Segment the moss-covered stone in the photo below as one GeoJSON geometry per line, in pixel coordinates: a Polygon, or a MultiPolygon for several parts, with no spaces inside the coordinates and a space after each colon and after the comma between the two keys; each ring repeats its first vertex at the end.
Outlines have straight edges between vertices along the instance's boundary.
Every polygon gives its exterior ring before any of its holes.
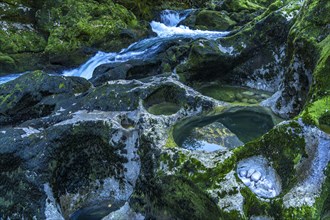
{"type": "Polygon", "coordinates": [[[189,218],[200,219],[218,219],[221,215],[219,210],[215,203],[202,191],[190,181],[183,177],[177,176],[163,176],[155,180],[154,187],[145,192],[136,192],[135,196],[131,199],[136,202],[137,199],[142,199],[136,203],[132,204],[136,206],[140,206],[139,210],[143,212],[147,217],[152,218],[169,219],[167,218],[185,219],[189,218]]]}
{"type": "Polygon", "coordinates": [[[174,86],[164,85],[166,86],[161,87],[148,96],[144,101],[144,105],[150,113],[158,115],[161,114],[166,114],[164,115],[172,114],[176,113],[185,103],[185,97],[184,90],[174,86]]]}
{"type": "Polygon", "coordinates": [[[230,17],[225,12],[221,12],[209,10],[203,10],[196,14],[195,28],[199,29],[224,31],[229,30],[235,26],[236,22],[230,19],[230,17]]]}
{"type": "Polygon", "coordinates": [[[295,163],[297,157],[305,157],[308,155],[305,151],[305,140],[300,136],[302,129],[295,121],[290,124],[277,126],[261,138],[254,141],[248,143],[243,147],[234,150],[235,154],[238,159],[243,159],[255,155],[261,155],[271,161],[273,167],[278,173],[282,179],[282,188],[284,191],[286,190],[295,183],[295,167],[295,163]]]}
{"type": "Polygon", "coordinates": [[[42,103],[43,99],[52,95],[67,94],[65,95],[70,96],[87,90],[90,85],[87,80],[75,77],[69,77],[67,78],[59,76],[52,76],[40,71],[36,71],[34,72],[25,74],[15,80],[2,85],[0,85],[0,111],[2,115],[0,120],[3,125],[21,122],[29,119],[46,116],[52,113],[56,105],[56,100],[52,103],[42,103]]]}
{"type": "MultiPolygon", "coordinates": [[[[304,107],[308,109],[314,105],[313,103],[320,99],[324,98],[329,95],[329,77],[326,77],[329,71],[329,56],[330,52],[329,47],[329,30],[326,26],[330,23],[330,18],[329,14],[330,6],[329,2],[325,1],[312,1],[306,0],[296,21],[290,31],[288,45],[289,46],[288,57],[290,61],[290,65],[286,73],[285,86],[285,90],[278,102],[283,104],[284,103],[293,102],[293,107],[290,113],[292,115],[296,115],[300,113],[304,107]]],[[[320,115],[314,115],[309,117],[316,121],[320,115]]],[[[320,105],[321,101],[316,105],[324,111],[326,107],[320,105]]],[[[308,110],[309,112],[313,112],[313,110],[308,110]]],[[[322,114],[322,110],[318,112],[322,114]]]]}
{"type": "Polygon", "coordinates": [[[32,70],[44,68],[34,64],[39,63],[47,67],[65,67],[78,65],[83,62],[97,50],[117,50],[122,49],[146,34],[147,26],[139,23],[134,14],[126,9],[125,7],[110,0],[98,1],[78,1],[66,0],[61,2],[51,1],[42,1],[38,2],[24,1],[10,1],[2,4],[0,10],[4,12],[1,17],[0,42],[0,53],[13,58],[15,65],[7,59],[1,62],[0,73],[23,72],[27,70],[32,70]],[[24,62],[25,59],[30,60],[35,60],[36,53],[39,57],[36,62],[24,62]],[[11,55],[19,55],[24,53],[24,57],[16,56],[15,58],[11,55]]]}

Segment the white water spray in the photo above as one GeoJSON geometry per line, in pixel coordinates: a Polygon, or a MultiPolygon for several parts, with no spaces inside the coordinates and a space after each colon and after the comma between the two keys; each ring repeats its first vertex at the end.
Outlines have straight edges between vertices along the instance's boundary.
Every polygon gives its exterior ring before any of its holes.
{"type": "Polygon", "coordinates": [[[106,63],[123,62],[133,59],[144,59],[150,57],[156,53],[163,43],[180,38],[188,38],[195,39],[199,38],[214,39],[220,38],[228,34],[230,32],[207,31],[197,30],[193,30],[185,26],[181,25],[177,27],[178,24],[183,20],[190,14],[192,10],[187,10],[179,12],[170,10],[166,10],[161,13],[161,22],[152,21],[150,24],[152,29],[157,35],[157,37],[150,38],[142,40],[131,45],[128,48],[124,49],[118,53],[109,53],[99,52],[93,57],[79,68],[68,71],[64,71],[64,76],[78,76],[83,77],[87,79],[91,78],[95,69],[99,66],[106,63]]]}

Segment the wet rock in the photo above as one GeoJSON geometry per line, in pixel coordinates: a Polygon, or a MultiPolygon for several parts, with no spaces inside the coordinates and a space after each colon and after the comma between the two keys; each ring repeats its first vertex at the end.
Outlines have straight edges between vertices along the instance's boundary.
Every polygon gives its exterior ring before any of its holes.
{"type": "MultiPolygon", "coordinates": [[[[208,125],[201,128],[195,128],[192,132],[192,138],[196,140],[196,142],[205,142],[211,144],[220,145],[219,149],[232,149],[242,145],[244,144],[238,139],[238,137],[222,124],[218,122],[214,122],[214,123],[208,125]]],[[[188,140],[187,144],[183,143],[184,146],[187,145],[187,147],[191,144],[188,140]]],[[[202,146],[199,148],[203,149],[206,148],[202,146]]],[[[198,143],[196,143],[197,145],[198,147],[198,143]]]]}
{"type": "MultiPolygon", "coordinates": [[[[136,153],[138,144],[137,131],[128,132],[113,128],[108,119],[94,117],[91,121],[67,121],[34,134],[30,134],[26,137],[13,132],[19,129],[10,129],[6,131],[8,139],[0,144],[0,158],[2,163],[8,160],[17,165],[7,169],[3,166],[6,170],[2,179],[1,187],[6,188],[11,187],[10,191],[2,192],[1,197],[9,201],[11,195],[20,200],[14,203],[1,203],[0,208],[1,213],[4,217],[11,216],[15,213],[24,214],[24,216],[31,216],[35,215],[41,218],[45,214],[51,211],[43,191],[43,183],[50,182],[49,186],[56,199],[55,208],[58,201],[61,207],[61,213],[67,217],[79,210],[82,212],[95,209],[95,204],[116,204],[123,200],[127,200],[132,191],[139,172],[139,160],[136,153]],[[17,204],[25,204],[25,200],[29,201],[31,209],[22,210],[17,204]],[[11,181],[16,181],[17,177],[21,183],[22,187],[12,188],[11,181]],[[41,212],[35,213],[36,206],[41,212]],[[19,195],[24,193],[26,200],[19,195]],[[16,153],[6,153],[14,150],[16,153]],[[30,189],[30,193],[23,192],[30,189]],[[9,178],[8,174],[14,178],[9,178]],[[8,143],[10,148],[6,147],[8,143]]],[[[103,211],[107,211],[102,217],[112,212],[104,207],[103,211]]]]}
{"type": "Polygon", "coordinates": [[[207,42],[203,41],[193,44],[187,62],[177,67],[177,72],[182,75],[183,80],[190,82],[203,81],[210,81],[217,79],[231,84],[246,85],[250,87],[261,89],[267,89],[270,91],[277,91],[279,86],[277,82],[280,73],[284,72],[285,66],[284,59],[285,55],[282,49],[273,49],[284,47],[291,24],[281,12],[276,10],[281,8],[277,5],[267,12],[261,15],[254,25],[244,28],[236,33],[225,38],[218,39],[216,45],[212,42],[207,42]],[[264,88],[260,87],[261,82],[265,85],[264,88]],[[260,71],[255,71],[260,68],[260,71]]]}
{"type": "Polygon", "coordinates": [[[219,48],[219,44],[213,40],[199,40],[192,43],[187,62],[178,66],[177,69],[177,73],[183,76],[184,79],[188,81],[192,81],[200,79],[204,80],[208,80],[216,78],[225,78],[225,77],[234,64],[235,58],[226,53],[222,52],[219,48]]]}
{"type": "Polygon", "coordinates": [[[101,65],[95,69],[91,81],[96,87],[103,83],[111,80],[128,79],[138,79],[156,75],[161,73],[161,61],[157,59],[149,59],[147,60],[130,60],[126,62],[122,63],[117,63],[105,64],[101,65]]]}
{"type": "Polygon", "coordinates": [[[189,17],[180,23],[180,25],[185,25],[189,27],[194,29],[207,30],[211,30],[224,31],[232,29],[236,24],[236,22],[232,20],[231,19],[226,12],[222,11],[223,12],[208,10],[200,10],[202,11],[197,11],[192,13],[189,17]]]}
{"type": "Polygon", "coordinates": [[[185,103],[186,101],[184,90],[181,89],[173,86],[167,85],[168,86],[163,86],[156,90],[145,99],[144,100],[144,105],[147,110],[151,113],[157,115],[162,115],[160,114],[168,115],[176,113],[185,103]]]}
{"type": "MultiPolygon", "coordinates": [[[[328,26],[329,17],[327,12],[330,6],[324,1],[314,2],[307,0],[304,4],[303,10],[300,11],[300,15],[293,26],[290,32],[288,45],[290,47],[287,58],[290,62],[289,67],[285,73],[283,89],[272,108],[276,112],[286,118],[295,116],[300,113],[306,103],[315,101],[319,99],[329,99],[329,85],[329,81],[325,74],[329,71],[329,65],[325,64],[329,62],[329,46],[329,38],[325,37],[330,34],[328,26]],[[310,98],[310,93],[313,93],[314,98],[310,98]],[[312,28],[309,24],[317,24],[312,28]],[[301,34],[301,30],[305,30],[305,34],[301,34]],[[319,16],[313,16],[316,12],[319,16]],[[314,19],[309,19],[311,15],[314,19]],[[322,50],[317,49],[322,47],[322,50]],[[321,17],[326,19],[320,19],[321,17]],[[315,83],[316,81],[321,83],[315,83]]],[[[327,109],[325,100],[320,104],[309,104],[310,111],[317,108],[319,113],[311,117],[306,111],[305,117],[307,122],[309,118],[315,118],[310,122],[315,124],[315,119],[320,117],[327,109]]]]}
{"type": "Polygon", "coordinates": [[[14,124],[35,118],[47,116],[55,110],[56,106],[61,99],[55,99],[63,96],[67,98],[74,95],[76,93],[80,93],[87,90],[90,86],[90,83],[86,80],[81,78],[73,77],[49,76],[48,74],[38,71],[26,74],[11,82],[1,85],[0,86],[1,90],[0,95],[0,124],[4,125],[9,124],[14,124]],[[54,97],[51,101],[49,97],[54,97]]]}
{"type": "Polygon", "coordinates": [[[268,161],[264,157],[256,156],[240,161],[237,166],[237,173],[239,173],[239,177],[254,193],[260,197],[268,198],[272,198],[278,196],[281,191],[281,181],[278,175],[274,169],[270,166],[268,161]],[[247,175],[240,175],[245,173],[247,170],[247,175]]]}

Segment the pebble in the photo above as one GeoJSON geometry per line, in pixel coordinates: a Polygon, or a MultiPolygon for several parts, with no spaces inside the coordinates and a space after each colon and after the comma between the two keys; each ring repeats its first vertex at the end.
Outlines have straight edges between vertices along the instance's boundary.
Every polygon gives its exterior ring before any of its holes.
{"type": "Polygon", "coordinates": [[[246,177],[247,173],[247,171],[245,170],[241,170],[240,173],[241,178],[242,177],[246,177]]]}
{"type": "Polygon", "coordinates": [[[261,177],[261,173],[258,171],[257,171],[253,173],[251,177],[251,180],[257,182],[259,181],[261,177]]]}
{"type": "Polygon", "coordinates": [[[248,169],[247,176],[246,177],[250,178],[255,171],[255,169],[250,169],[249,171],[248,169]]]}
{"type": "Polygon", "coordinates": [[[254,99],[249,99],[246,101],[250,104],[254,104],[258,103],[258,101],[254,99]]]}
{"type": "Polygon", "coordinates": [[[254,92],[250,91],[245,91],[241,94],[243,94],[247,96],[253,96],[256,94],[254,92]]]}

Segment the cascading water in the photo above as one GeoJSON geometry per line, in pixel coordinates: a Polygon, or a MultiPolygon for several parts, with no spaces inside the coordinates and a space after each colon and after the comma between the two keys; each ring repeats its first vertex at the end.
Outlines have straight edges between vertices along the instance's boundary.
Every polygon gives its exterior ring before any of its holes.
{"type": "MultiPolygon", "coordinates": [[[[193,10],[176,11],[170,10],[163,10],[160,15],[160,22],[154,21],[150,23],[152,29],[157,35],[157,37],[148,38],[132,44],[127,48],[122,50],[118,53],[112,53],[114,52],[106,53],[100,51],[97,53],[84,64],[75,69],[64,71],[62,75],[69,76],[77,76],[89,79],[91,78],[96,67],[103,64],[117,62],[125,62],[132,59],[145,59],[154,55],[161,47],[165,43],[184,38],[195,39],[199,38],[214,39],[220,38],[227,35],[230,32],[207,31],[197,30],[193,30],[185,26],[178,24],[188,16],[193,10]]],[[[13,80],[20,75],[16,74],[4,77],[0,77],[0,84],[13,80]]]]}
{"type": "Polygon", "coordinates": [[[176,26],[188,16],[193,10],[189,9],[191,10],[178,11],[170,10],[165,10],[160,13],[160,19],[161,23],[165,24],[167,26],[176,26]]]}
{"type": "Polygon", "coordinates": [[[161,13],[160,18],[161,22],[153,21],[150,24],[152,29],[157,35],[157,37],[150,38],[142,40],[131,45],[128,48],[124,49],[118,53],[109,53],[99,52],[93,57],[80,67],[69,71],[64,71],[64,76],[79,76],[88,79],[92,77],[94,69],[98,66],[107,63],[119,62],[123,62],[127,61],[131,59],[145,59],[152,56],[160,49],[162,44],[170,41],[174,41],[180,38],[187,38],[194,39],[199,38],[216,39],[225,36],[230,32],[205,31],[199,30],[193,30],[181,25],[177,27],[178,24],[183,20],[190,14],[192,10],[178,11],[166,10],[161,13]]]}
{"type": "Polygon", "coordinates": [[[20,74],[12,74],[1,77],[0,78],[0,84],[2,84],[10,81],[15,79],[24,74],[24,73],[20,74]]]}

